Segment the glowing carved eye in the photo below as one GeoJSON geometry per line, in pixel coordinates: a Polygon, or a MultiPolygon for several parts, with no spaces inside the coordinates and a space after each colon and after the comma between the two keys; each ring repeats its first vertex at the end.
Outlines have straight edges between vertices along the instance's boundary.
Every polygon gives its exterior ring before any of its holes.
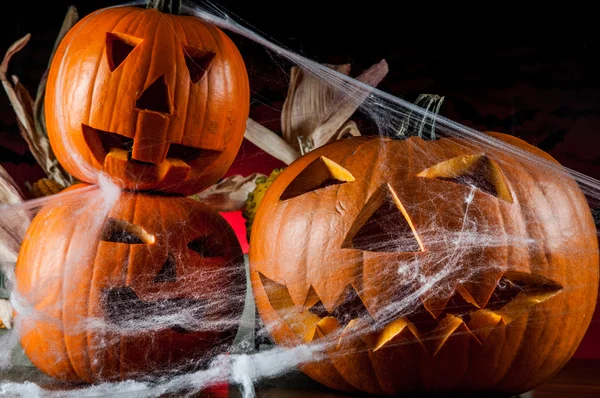
{"type": "Polygon", "coordinates": [[[304,194],[316,190],[325,188],[329,186],[354,181],[354,178],[350,172],[338,164],[325,157],[321,156],[315,160],[302,171],[289,185],[280,197],[280,200],[287,200],[304,194]]]}
{"type": "Polygon", "coordinates": [[[419,173],[418,177],[432,178],[456,183],[477,188],[481,191],[497,197],[505,201],[512,203],[513,199],[504,176],[499,167],[495,162],[484,155],[468,155],[454,158],[437,164],[419,173]]]}
{"type": "Polygon", "coordinates": [[[106,37],[106,46],[107,58],[110,71],[112,72],[120,66],[134,49],[141,41],[141,39],[128,35],[120,33],[115,33],[107,32],[106,37]]]}
{"type": "Polygon", "coordinates": [[[225,251],[224,242],[220,241],[219,239],[212,236],[200,236],[188,243],[187,248],[199,254],[203,257],[221,257],[225,256],[225,251]]]}
{"type": "Polygon", "coordinates": [[[155,237],[147,232],[144,228],[138,225],[132,224],[126,221],[113,218],[108,218],[101,235],[101,241],[129,244],[151,244],[155,242],[155,237]]]}
{"type": "Polygon", "coordinates": [[[199,48],[188,46],[184,46],[183,49],[186,63],[192,83],[197,83],[201,80],[208,70],[216,54],[212,51],[199,49],[199,48]]]}
{"type": "Polygon", "coordinates": [[[373,194],[355,221],[346,237],[342,247],[374,252],[412,252],[423,251],[423,246],[404,207],[391,187],[386,184],[373,194]]]}

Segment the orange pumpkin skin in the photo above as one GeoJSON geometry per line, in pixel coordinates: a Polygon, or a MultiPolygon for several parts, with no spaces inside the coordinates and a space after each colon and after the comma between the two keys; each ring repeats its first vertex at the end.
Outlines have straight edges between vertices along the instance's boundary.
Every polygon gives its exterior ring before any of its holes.
{"type": "MultiPolygon", "coordinates": [[[[515,394],[530,390],[558,371],[573,355],[591,320],[598,292],[598,246],[596,230],[587,201],[574,180],[535,167],[498,150],[482,150],[472,143],[454,138],[427,142],[415,137],[402,141],[360,138],[339,141],[306,154],[281,173],[267,191],[256,214],[249,250],[250,272],[257,309],[277,345],[316,344],[326,356],[300,365],[300,369],[317,381],[337,390],[387,395],[421,392],[493,392],[515,394]],[[386,245],[385,236],[404,224],[395,245],[386,245]],[[433,283],[432,287],[419,291],[419,276],[433,283]],[[403,309],[388,306],[394,302],[404,303],[403,309]],[[464,182],[467,175],[482,177],[464,182]],[[519,286],[512,294],[510,282],[519,286]]],[[[497,133],[488,134],[555,162],[549,155],[517,138],[497,133]]]]}
{"type": "Polygon", "coordinates": [[[249,110],[249,82],[244,62],[234,43],[220,29],[192,16],[175,15],[138,7],[115,7],[95,11],[78,22],[68,33],[59,45],[49,71],[45,101],[45,116],[51,145],[59,161],[68,172],[84,182],[97,183],[99,172],[107,173],[122,188],[141,191],[152,190],[185,195],[196,193],[217,182],[232,164],[242,142],[249,110]]]}
{"type": "MultiPolygon", "coordinates": [[[[216,355],[227,351],[234,339],[243,308],[243,294],[238,287],[244,285],[245,276],[243,255],[234,231],[221,216],[199,202],[184,198],[123,193],[105,219],[97,216],[102,204],[93,201],[94,191],[74,198],[57,199],[43,207],[33,220],[22,244],[16,268],[16,292],[25,301],[27,310],[17,314],[21,343],[26,354],[36,367],[48,375],[64,382],[96,382],[135,379],[172,374],[181,371],[197,370],[216,355]],[[115,224],[108,223],[112,219],[120,220],[115,224]],[[129,227],[134,233],[124,233],[129,227]]],[[[81,184],[68,189],[80,189],[81,184]]]]}

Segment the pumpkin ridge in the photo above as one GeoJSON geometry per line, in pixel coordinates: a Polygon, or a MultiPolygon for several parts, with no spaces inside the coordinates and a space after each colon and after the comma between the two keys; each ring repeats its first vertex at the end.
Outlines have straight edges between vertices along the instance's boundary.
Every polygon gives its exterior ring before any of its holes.
{"type": "MultiPolygon", "coordinates": [[[[71,351],[67,342],[66,335],[64,331],[66,325],[65,318],[66,309],[67,303],[65,292],[65,288],[69,285],[66,278],[70,275],[68,272],[64,272],[62,278],[62,285],[61,292],[62,290],[61,301],[62,301],[61,318],[62,327],[63,329],[62,334],[66,352],[69,365],[73,370],[76,375],[82,380],[87,380],[80,372],[79,368],[74,366],[71,351]]],[[[69,264],[67,260],[71,251],[73,240],[72,239],[76,232],[79,224],[75,224],[69,234],[68,239],[69,243],[65,252],[64,261],[61,262],[64,264],[69,264]]],[[[85,353],[81,352],[80,355],[85,353]]]]}
{"type": "MultiPolygon", "coordinates": [[[[208,116],[213,113],[211,105],[211,101],[208,101],[215,88],[210,79],[206,79],[207,89],[207,100],[205,103],[205,108],[204,119],[208,116]]],[[[209,34],[217,48],[215,52],[221,54],[223,51],[223,47],[220,42],[216,37],[215,34],[211,28],[207,26],[206,30],[209,34]]],[[[225,64],[219,55],[218,62],[222,74],[226,76],[226,71],[225,64]]],[[[206,129],[205,134],[214,137],[216,132],[211,132],[211,124],[209,123],[206,129]]],[[[220,115],[218,125],[219,129],[223,129],[223,115],[220,115]]],[[[221,141],[219,145],[221,148],[223,139],[229,138],[228,132],[224,131],[222,133],[224,137],[221,141]]],[[[222,83],[226,84],[228,79],[222,79],[222,83]]],[[[205,119],[203,121],[203,126],[205,123],[205,119]]],[[[215,56],[215,61],[217,58],[215,56]]]]}
{"type": "MultiPolygon", "coordinates": [[[[97,263],[100,253],[99,249],[100,241],[95,244],[95,255],[92,268],[92,279],[90,283],[90,286],[87,297],[87,312],[86,317],[90,320],[90,315],[91,307],[90,303],[92,302],[91,297],[93,292],[95,288],[96,275],[99,271],[100,267],[97,267],[97,263]]],[[[89,343],[92,339],[91,334],[89,329],[86,330],[86,335],[87,351],[90,352],[95,350],[94,345],[89,343]]],[[[91,360],[91,354],[88,357],[88,366],[92,374],[98,374],[99,372],[96,368],[94,364],[91,360]]],[[[89,380],[92,378],[88,378],[85,380],[89,380]]]]}
{"type": "MultiPolygon", "coordinates": [[[[86,97],[87,102],[85,108],[85,116],[82,118],[88,122],[84,123],[92,127],[91,118],[91,105],[94,101],[94,94],[96,91],[96,84],[94,84],[89,87],[89,91],[86,97]]],[[[96,56],[97,61],[95,64],[94,72],[90,79],[95,80],[97,79],[100,68],[106,54],[106,45],[101,47],[99,56],[96,56]]],[[[114,30],[118,24],[124,20],[129,14],[122,15],[116,14],[117,19],[112,26],[111,30],[114,30]]],[[[98,10],[99,15],[102,11],[107,12],[104,10],[98,10]]],[[[113,105],[108,107],[108,108],[112,110],[113,105]]],[[[81,27],[83,31],[85,25],[81,27]]],[[[90,21],[88,19],[88,24],[90,21]]]]}
{"type": "MultiPolygon", "coordinates": [[[[191,32],[193,35],[193,40],[196,46],[202,48],[207,48],[207,37],[203,37],[205,33],[209,33],[214,42],[209,44],[216,46],[216,50],[212,50],[217,54],[213,59],[214,62],[218,62],[222,64],[222,60],[223,54],[220,54],[221,48],[210,31],[207,26],[200,26],[196,29],[192,20],[188,19],[180,19],[179,22],[182,26],[187,25],[187,29],[185,29],[188,46],[190,43],[190,37],[187,35],[191,32]],[[203,29],[202,35],[199,29],[203,29]]],[[[204,131],[209,128],[207,121],[210,117],[209,99],[212,91],[211,78],[210,74],[205,74],[205,77],[195,84],[189,86],[190,95],[194,88],[200,85],[206,85],[206,92],[203,98],[202,116],[199,131],[204,131]]],[[[197,137],[190,136],[190,140],[194,137],[195,146],[199,147],[206,146],[204,142],[206,139],[202,134],[197,137]]],[[[192,108],[192,103],[188,101],[187,112],[188,113],[192,114],[199,109],[192,108]]],[[[186,126],[190,125],[192,118],[186,118],[186,126]]],[[[220,148],[224,145],[220,144],[217,146],[220,148]]],[[[223,79],[223,81],[227,81],[229,79],[223,79]]]]}
{"type": "MultiPolygon", "coordinates": [[[[113,116],[118,105],[115,97],[121,92],[120,87],[123,80],[123,72],[121,71],[121,76],[118,80],[116,89],[112,97],[111,106],[107,106],[108,115],[107,115],[109,130],[121,134],[120,131],[128,131],[122,127],[117,118],[116,123],[117,124],[115,127],[115,120],[113,116]]],[[[130,17],[135,13],[135,10],[131,10],[128,14],[122,16],[112,28],[111,31],[116,30],[123,21],[127,21],[129,19],[126,17],[130,17]]],[[[134,21],[131,26],[132,30],[137,33],[136,29],[140,25],[142,18],[134,18],[134,21]]],[[[143,44],[143,39],[136,47],[143,44]]],[[[99,62],[102,62],[102,58],[101,56],[99,62]]],[[[129,57],[128,57],[122,62],[124,63],[129,57]]],[[[95,86],[96,85],[92,86],[92,91],[95,86]]],[[[137,37],[137,35],[131,35],[137,37]]],[[[103,164],[100,165],[102,168],[103,164]]],[[[132,52],[136,49],[134,48],[132,52]]],[[[138,48],[138,52],[140,51],[138,48]]]]}
{"type": "MultiPolygon", "coordinates": [[[[190,22],[186,19],[177,19],[177,23],[179,24],[188,45],[190,44],[190,39],[187,35],[192,31],[194,35],[194,43],[199,46],[204,44],[204,43],[199,33],[196,29],[189,29],[190,22]],[[184,26],[184,22],[188,26],[184,26]]],[[[194,85],[189,85],[188,89],[188,93],[187,97],[188,99],[187,103],[185,107],[185,115],[190,114],[194,111],[191,108],[193,101],[188,100],[192,97],[192,92],[194,89],[194,85]]],[[[201,122],[198,126],[198,131],[203,131],[205,123],[206,115],[206,109],[204,109],[204,116],[201,120],[201,122]]],[[[191,118],[185,117],[184,130],[188,128],[191,122],[191,118]]],[[[197,147],[200,147],[201,137],[199,137],[192,140],[195,143],[197,147]]],[[[206,83],[198,82],[200,84],[208,84],[208,78],[206,83]]],[[[183,141],[183,135],[181,139],[183,141]]]]}

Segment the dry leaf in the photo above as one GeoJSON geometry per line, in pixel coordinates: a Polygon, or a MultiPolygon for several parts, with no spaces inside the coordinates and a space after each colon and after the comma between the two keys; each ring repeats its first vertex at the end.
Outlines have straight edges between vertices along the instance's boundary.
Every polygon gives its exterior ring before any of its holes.
{"type": "Polygon", "coordinates": [[[5,299],[0,299],[0,327],[3,327],[7,329],[12,329],[12,318],[13,312],[12,307],[9,300],[5,299]]]}
{"type": "MultiPolygon", "coordinates": [[[[365,100],[371,92],[370,88],[358,87],[349,95],[346,93],[340,94],[334,99],[337,103],[330,109],[328,114],[322,119],[320,123],[310,135],[309,138],[312,142],[312,146],[316,148],[320,147],[335,140],[336,134],[339,130],[365,100]]],[[[382,60],[365,71],[355,79],[370,87],[376,87],[387,74],[389,70],[387,62],[382,60]]]]}
{"type": "Polygon", "coordinates": [[[206,190],[198,194],[192,196],[193,199],[203,202],[214,210],[220,212],[227,212],[241,210],[245,205],[245,201],[249,193],[253,191],[256,186],[256,179],[260,177],[267,177],[259,173],[254,173],[246,177],[239,175],[230,176],[215,184],[206,190]]]}
{"type": "MultiPolygon", "coordinates": [[[[35,103],[28,91],[19,81],[18,77],[13,76],[10,81],[7,75],[11,58],[26,46],[32,35],[27,34],[8,49],[0,66],[0,79],[16,114],[20,132],[27,143],[33,155],[48,177],[53,179],[65,187],[72,184],[74,180],[62,167],[55,157],[48,139],[44,121],[43,102],[47,74],[46,70],[38,88],[35,103]]],[[[75,7],[70,7],[54,47],[54,51],[66,33],[78,19],[75,7]]]]}
{"type": "Polygon", "coordinates": [[[300,156],[300,153],[284,140],[272,131],[249,118],[247,122],[245,133],[245,138],[272,156],[287,164],[291,163],[300,156]]]}
{"type": "Polygon", "coordinates": [[[79,20],[79,16],[76,7],[70,5],[56,40],[48,63],[48,67],[44,73],[39,83],[35,101],[34,104],[34,112],[33,116],[37,130],[41,132],[47,137],[46,123],[45,125],[44,101],[46,85],[48,74],[48,70],[51,64],[58,46],[67,33],[79,20]]]}
{"type": "Polygon", "coordinates": [[[14,180],[2,166],[0,166],[0,205],[14,204],[23,202],[23,195],[17,184],[14,180]]]}
{"type": "Polygon", "coordinates": [[[32,214],[27,210],[18,208],[18,205],[24,202],[23,195],[16,183],[3,167],[0,166],[0,270],[4,267],[14,267],[22,240],[32,219],[32,214]]]}
{"type": "MultiPolygon", "coordinates": [[[[323,78],[307,72],[303,68],[292,66],[288,92],[282,109],[281,118],[282,138],[296,150],[302,150],[301,142],[305,142],[319,125],[325,116],[329,114],[337,95],[337,87],[327,83],[323,78]]],[[[325,64],[323,65],[345,75],[350,75],[350,64],[336,65],[325,64]]]]}

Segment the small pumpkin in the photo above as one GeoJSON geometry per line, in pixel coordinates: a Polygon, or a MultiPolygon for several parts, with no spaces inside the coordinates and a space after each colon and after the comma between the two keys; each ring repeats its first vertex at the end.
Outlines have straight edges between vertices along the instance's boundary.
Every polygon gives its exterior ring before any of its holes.
{"type": "Polygon", "coordinates": [[[244,61],[232,40],[219,28],[190,15],[176,15],[153,8],[119,6],[97,10],[81,20],[71,29],[58,46],[49,71],[45,100],[45,116],[50,143],[59,161],[67,171],[83,182],[97,183],[99,172],[107,173],[122,188],[142,191],[153,190],[184,195],[197,193],[218,181],[226,172],[235,158],[242,142],[249,110],[249,83],[244,61]]]}
{"type": "Polygon", "coordinates": [[[123,192],[105,218],[101,215],[104,204],[97,201],[97,191],[85,192],[84,185],[80,184],[67,189],[81,191],[74,196],[67,193],[44,206],[32,221],[21,247],[16,267],[16,292],[28,311],[17,314],[21,343],[25,353],[35,366],[48,375],[65,382],[96,382],[143,378],[199,369],[216,354],[226,352],[233,341],[243,309],[245,272],[243,254],[235,233],[226,220],[203,204],[192,199],[123,192]]]}
{"type": "MultiPolygon", "coordinates": [[[[460,137],[426,141],[416,137],[400,140],[361,137],[338,141],[304,155],[284,170],[266,191],[254,219],[249,255],[252,284],[258,312],[276,343],[285,346],[312,344],[326,354],[300,366],[303,371],[316,380],[337,390],[388,395],[416,392],[487,392],[517,394],[530,390],[558,371],[572,356],[589,325],[598,293],[598,246],[596,230],[588,203],[574,179],[531,164],[498,149],[485,149],[460,137]]],[[[556,164],[548,154],[514,137],[497,133],[488,134],[556,164]]]]}

